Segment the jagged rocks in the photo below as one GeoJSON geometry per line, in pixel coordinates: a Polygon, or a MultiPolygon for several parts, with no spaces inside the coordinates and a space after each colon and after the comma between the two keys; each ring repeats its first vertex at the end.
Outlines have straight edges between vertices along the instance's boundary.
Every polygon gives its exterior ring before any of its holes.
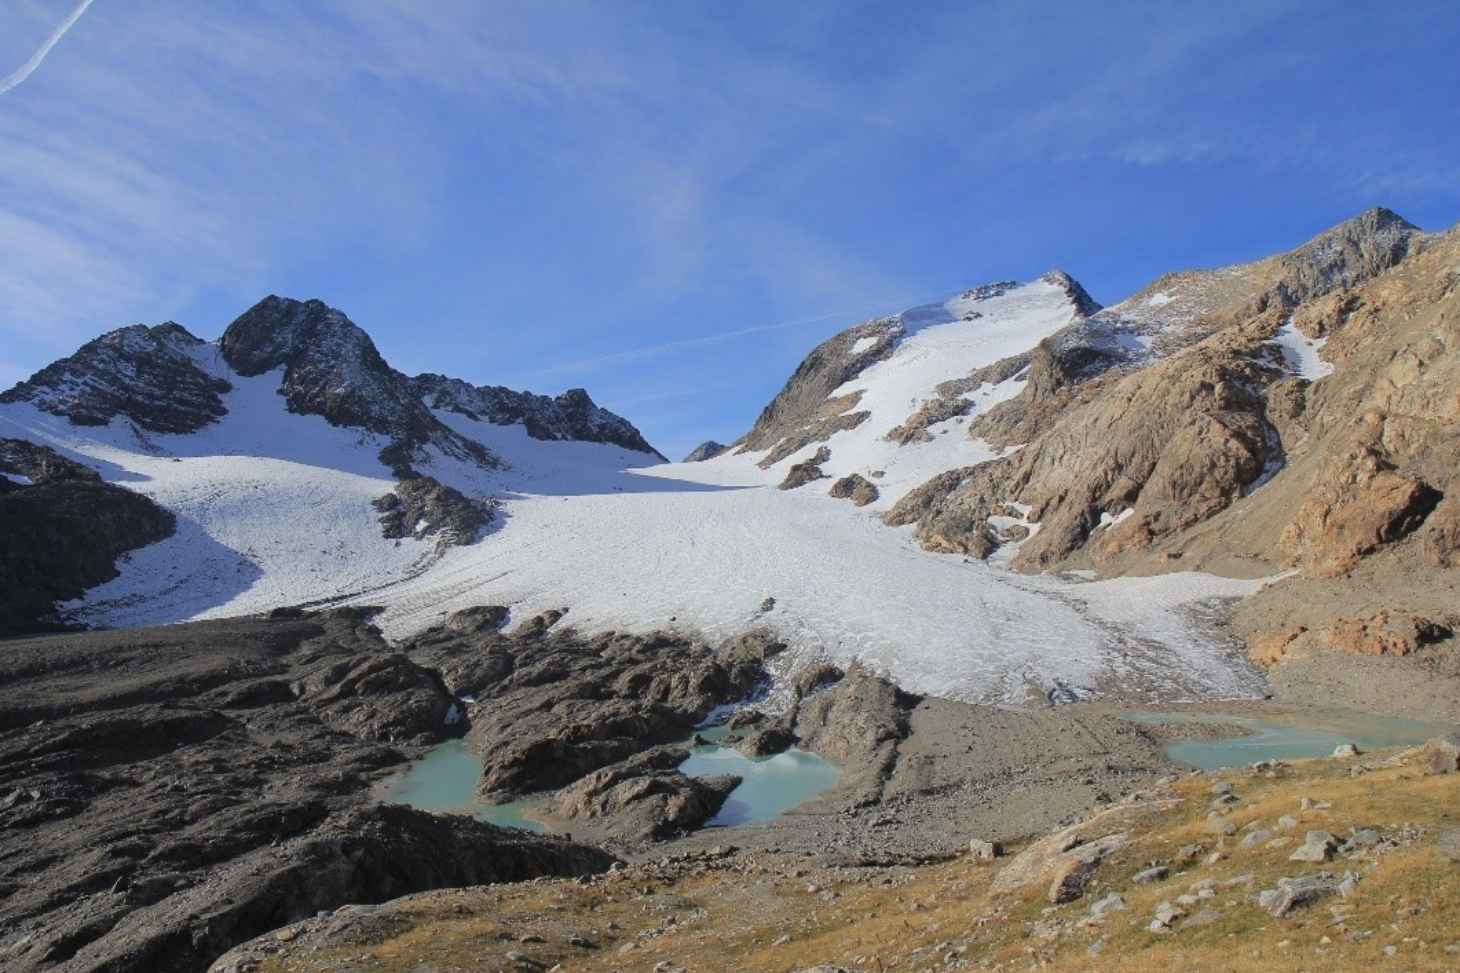
{"type": "Polygon", "coordinates": [[[220,396],[231,389],[230,383],[207,372],[195,358],[206,344],[173,322],[151,327],[136,325],[114,330],[82,346],[74,355],[56,361],[0,396],[0,403],[27,402],[50,414],[67,417],[75,425],[102,426],[123,415],[145,431],[163,433],[192,433],[227,413],[220,396]]]}
{"type": "Polygon", "coordinates": [[[58,480],[73,479],[100,481],[101,477],[96,470],[62,456],[50,448],[19,439],[0,439],[0,473],[16,474],[30,480],[32,485],[58,480]]]}
{"type": "Polygon", "coordinates": [[[877,500],[879,496],[879,491],[875,485],[859,474],[854,473],[839,479],[834,483],[828,492],[829,496],[840,499],[849,499],[858,507],[865,506],[877,500]]]}
{"type": "Polygon", "coordinates": [[[897,317],[873,319],[839,333],[816,347],[799,365],[782,390],[764,409],[740,444],[739,451],[773,450],[760,464],[767,467],[812,442],[821,441],[840,429],[852,428],[868,417],[869,413],[851,413],[858,400],[854,395],[830,399],[835,390],[876,362],[888,358],[905,329],[897,317]]]}
{"type": "Polygon", "coordinates": [[[324,416],[331,424],[360,428],[393,439],[381,457],[402,478],[408,476],[415,452],[429,443],[451,456],[487,466],[498,465],[495,457],[478,443],[452,432],[430,413],[408,378],[387,365],[368,335],[339,311],[317,300],[302,302],[270,295],[230,324],[219,342],[223,359],[242,376],[256,376],[283,367],[279,394],[284,396],[291,412],[324,416]]]}
{"type": "Polygon", "coordinates": [[[86,589],[116,577],[116,560],[126,553],[170,536],[175,530],[175,517],[147,497],[101,481],[95,472],[42,447],[16,440],[0,440],[0,470],[17,473],[33,481],[29,486],[10,486],[0,492],[0,635],[56,630],[63,623],[55,614],[55,603],[80,597],[86,589]]]}
{"type": "Polygon", "coordinates": [[[490,504],[468,498],[459,491],[428,476],[412,476],[400,481],[395,490],[374,501],[373,505],[378,513],[383,535],[388,539],[435,536],[441,545],[466,545],[474,542],[482,529],[492,522],[495,512],[490,504]]]}
{"type": "Polygon", "coordinates": [[[781,491],[796,489],[816,480],[827,478],[820,465],[830,459],[831,454],[828,448],[823,446],[819,448],[812,458],[792,465],[778,487],[781,491]]]}
{"type": "Polygon", "coordinates": [[[295,692],[301,702],[316,709],[324,723],[362,739],[387,741],[418,739],[439,739],[456,703],[437,672],[421,667],[401,653],[343,661],[308,676],[296,683],[295,692]]]}
{"type": "Polygon", "coordinates": [[[681,462],[688,463],[708,461],[724,452],[730,448],[711,439],[700,444],[688,453],[681,462]]]}
{"type": "Polygon", "coordinates": [[[923,403],[915,413],[902,423],[887,432],[885,438],[900,445],[907,445],[917,442],[927,442],[933,439],[927,427],[955,418],[968,415],[974,409],[974,402],[960,395],[946,397],[941,396],[923,403]]]}
{"type": "Polygon", "coordinates": [[[596,405],[585,389],[571,389],[555,397],[511,390],[500,386],[473,386],[461,380],[428,373],[410,379],[412,388],[431,408],[456,412],[476,420],[505,425],[521,422],[531,438],[543,440],[573,440],[611,444],[664,459],[628,420],[596,405]]]}

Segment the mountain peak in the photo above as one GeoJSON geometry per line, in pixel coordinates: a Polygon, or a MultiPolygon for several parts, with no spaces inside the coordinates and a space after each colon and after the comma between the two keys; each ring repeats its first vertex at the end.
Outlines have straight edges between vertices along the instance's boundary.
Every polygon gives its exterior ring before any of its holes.
{"type": "Polygon", "coordinates": [[[1061,288],[1068,296],[1080,315],[1087,317],[1094,315],[1102,309],[1102,305],[1093,299],[1079,281],[1060,268],[1053,268],[1040,276],[1039,280],[1061,288]]]}
{"type": "Polygon", "coordinates": [[[120,414],[148,432],[179,433],[192,432],[226,414],[220,395],[232,387],[227,381],[207,374],[195,361],[190,353],[204,343],[179,325],[169,322],[153,327],[137,324],[110,331],[85,344],[72,355],[50,364],[0,396],[0,403],[25,402],[52,415],[65,416],[75,425],[103,426],[120,414]]]}

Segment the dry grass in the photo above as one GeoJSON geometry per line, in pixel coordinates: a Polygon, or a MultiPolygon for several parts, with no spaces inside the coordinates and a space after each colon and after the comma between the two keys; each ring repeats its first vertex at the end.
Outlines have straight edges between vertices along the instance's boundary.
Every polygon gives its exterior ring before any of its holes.
{"type": "Polygon", "coordinates": [[[1345,762],[1310,760],[1271,779],[1240,772],[1226,775],[1244,801],[1230,817],[1239,828],[1254,820],[1271,829],[1282,814],[1300,818],[1288,847],[1241,849],[1229,838],[1221,861],[1175,867],[1180,847],[1198,843],[1209,851],[1218,840],[1202,830],[1213,776],[1190,777],[1175,786],[1186,801],[1179,809],[1145,819],[1128,846],[1101,866],[1089,895],[1067,906],[1049,907],[1043,886],[997,899],[988,892],[996,866],[962,861],[913,869],[823,870],[789,858],[736,859],[732,865],[657,880],[651,868],[589,885],[558,881],[433,893],[407,900],[402,909],[410,928],[353,945],[314,947],[307,935],[265,967],[269,971],[429,971],[523,969],[506,955],[510,950],[573,973],[651,971],[664,960],[693,973],[785,973],[825,962],[862,970],[1031,969],[1082,971],[1297,971],[1460,970],[1460,935],[1460,869],[1434,847],[1436,831],[1460,827],[1460,776],[1426,777],[1408,766],[1385,767],[1351,778],[1345,762]],[[1255,905],[1254,890],[1322,868],[1340,875],[1349,868],[1363,877],[1352,899],[1331,898],[1278,920],[1255,905]],[[1327,830],[1341,837],[1358,825],[1409,836],[1410,842],[1371,861],[1339,859],[1323,867],[1287,861],[1306,830],[1327,830]],[[1210,924],[1157,934],[1146,929],[1156,905],[1175,899],[1199,879],[1230,880],[1246,873],[1254,882],[1217,893],[1210,924]],[[1097,923],[1084,922],[1091,901],[1117,889],[1128,906],[1097,923]],[[1155,885],[1133,886],[1129,877],[1155,861],[1173,865],[1174,876],[1155,885]],[[1333,803],[1329,811],[1298,811],[1302,796],[1333,803]],[[568,945],[572,934],[587,936],[597,949],[568,945]]]}

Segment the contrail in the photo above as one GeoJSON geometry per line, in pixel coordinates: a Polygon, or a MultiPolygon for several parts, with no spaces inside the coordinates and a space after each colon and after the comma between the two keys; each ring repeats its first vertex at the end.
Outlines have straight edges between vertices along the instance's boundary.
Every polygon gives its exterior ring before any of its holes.
{"type": "Polygon", "coordinates": [[[85,12],[94,0],[82,0],[50,35],[32,57],[13,73],[0,80],[0,94],[4,94],[26,80],[39,66],[52,49],[85,12]]]}

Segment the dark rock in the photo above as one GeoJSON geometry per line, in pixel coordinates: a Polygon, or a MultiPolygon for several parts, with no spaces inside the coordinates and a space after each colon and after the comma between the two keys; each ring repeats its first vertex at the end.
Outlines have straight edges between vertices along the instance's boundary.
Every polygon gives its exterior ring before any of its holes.
{"type": "Polygon", "coordinates": [[[468,498],[457,490],[428,476],[411,476],[400,481],[394,491],[374,501],[384,536],[388,539],[436,536],[440,545],[467,545],[474,542],[483,528],[492,522],[494,508],[486,503],[468,498]]]}
{"type": "Polygon", "coordinates": [[[685,456],[682,462],[686,463],[701,462],[714,458],[726,451],[729,447],[712,440],[701,443],[685,456]]]}
{"type": "Polygon", "coordinates": [[[0,403],[27,402],[50,414],[67,417],[75,425],[102,426],[117,416],[125,416],[143,431],[169,433],[191,433],[227,414],[220,395],[232,389],[230,383],[201,369],[193,357],[206,344],[173,322],[151,327],[136,325],[114,330],[82,346],[74,355],[58,360],[0,396],[0,403]]]}
{"type": "Polygon", "coordinates": [[[473,386],[463,381],[434,374],[423,374],[410,380],[416,395],[424,399],[432,409],[453,411],[473,419],[503,425],[521,422],[531,438],[546,440],[574,440],[605,443],[664,459],[628,420],[596,405],[584,389],[573,389],[554,397],[515,391],[499,386],[473,386]]]}
{"type": "Polygon", "coordinates": [[[777,487],[781,490],[789,490],[798,488],[816,480],[826,478],[826,474],[822,470],[820,464],[828,461],[831,455],[829,449],[823,446],[818,449],[811,459],[792,465],[783,480],[777,487]]]}
{"type": "Polygon", "coordinates": [[[81,597],[86,589],[116,577],[116,560],[127,552],[169,537],[175,529],[175,517],[143,495],[103,482],[94,473],[47,450],[14,440],[0,440],[0,469],[25,469],[35,484],[0,493],[0,636],[54,630],[63,627],[54,612],[55,602],[81,597]]]}
{"type": "Polygon", "coordinates": [[[876,486],[859,474],[851,474],[837,480],[829,490],[829,495],[835,498],[846,499],[851,499],[856,506],[861,507],[878,500],[879,492],[876,486]]]}
{"type": "Polygon", "coordinates": [[[370,338],[341,312],[317,300],[302,302],[270,295],[231,323],[219,341],[224,360],[242,376],[255,376],[283,367],[280,390],[291,412],[322,416],[334,425],[361,428],[393,440],[380,456],[400,479],[412,475],[411,464],[418,450],[430,444],[452,457],[491,467],[499,462],[483,445],[454,433],[433,416],[408,378],[387,365],[370,338]]]}
{"type": "Polygon", "coordinates": [[[102,969],[128,973],[201,970],[222,951],[249,937],[348,902],[373,902],[433,887],[599,871],[613,862],[607,855],[569,843],[398,807],[368,807],[374,781],[409,756],[378,739],[441,740],[451,700],[438,674],[393,650],[368,623],[372,609],[343,609],[325,613],[205,622],[123,632],[94,632],[10,640],[0,660],[0,812],[0,929],[26,928],[29,938],[4,957],[5,970],[102,969]]]}
{"type": "Polygon", "coordinates": [[[451,614],[446,620],[445,627],[449,632],[468,633],[497,630],[505,623],[511,611],[503,606],[491,606],[476,606],[460,610],[451,614]]]}

